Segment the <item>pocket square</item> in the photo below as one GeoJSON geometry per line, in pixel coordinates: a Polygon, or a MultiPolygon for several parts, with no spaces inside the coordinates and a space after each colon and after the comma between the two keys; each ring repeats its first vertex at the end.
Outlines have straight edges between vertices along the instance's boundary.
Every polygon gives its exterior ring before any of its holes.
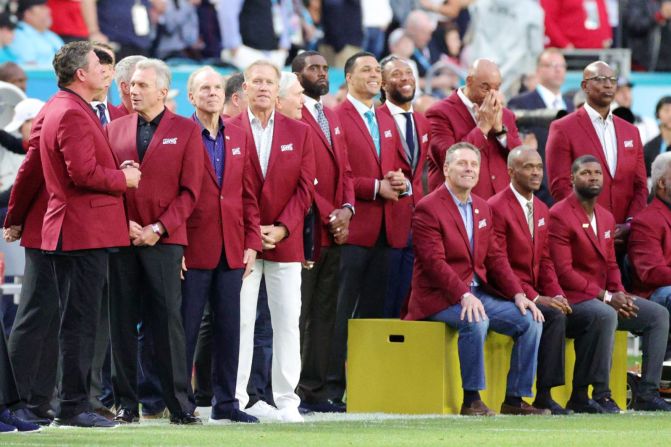
{"type": "Polygon", "coordinates": [[[478,226],[479,229],[483,228],[487,226],[487,222],[486,219],[483,219],[479,221],[478,226]]]}
{"type": "Polygon", "coordinates": [[[334,131],[335,135],[340,135],[341,131],[340,131],[339,127],[335,127],[334,131]]]}
{"type": "Polygon", "coordinates": [[[391,138],[392,136],[392,131],[390,130],[385,130],[384,133],[384,137],[387,138],[391,138]]]}
{"type": "Polygon", "coordinates": [[[611,231],[609,230],[604,233],[604,237],[605,239],[609,239],[611,236],[611,231]]]}
{"type": "Polygon", "coordinates": [[[232,155],[234,156],[238,155],[237,156],[241,155],[241,152],[240,147],[235,147],[237,148],[232,148],[232,155]]]}
{"type": "Polygon", "coordinates": [[[177,144],[177,142],[178,138],[174,137],[176,138],[164,138],[162,142],[162,144],[166,145],[168,144],[173,145],[177,144]]]}
{"type": "Polygon", "coordinates": [[[544,218],[540,218],[538,221],[538,226],[540,229],[540,227],[545,225],[544,218]]]}
{"type": "Polygon", "coordinates": [[[424,143],[428,142],[428,134],[424,134],[422,137],[422,143],[424,143]]]}
{"type": "Polygon", "coordinates": [[[293,151],[293,145],[292,143],[288,143],[290,144],[281,145],[281,152],[289,151],[293,151]]]}
{"type": "Polygon", "coordinates": [[[625,140],[624,143],[624,147],[627,148],[632,148],[634,147],[633,140],[625,140]]]}

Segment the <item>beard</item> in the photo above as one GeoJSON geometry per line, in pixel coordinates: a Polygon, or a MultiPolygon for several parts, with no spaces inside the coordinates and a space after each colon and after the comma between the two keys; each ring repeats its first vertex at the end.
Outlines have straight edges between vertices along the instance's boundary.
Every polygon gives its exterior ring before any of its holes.
{"type": "Polygon", "coordinates": [[[315,98],[316,97],[320,97],[326,95],[329,91],[329,83],[327,80],[325,84],[319,84],[310,82],[303,78],[302,81],[302,85],[304,89],[304,94],[309,97],[315,98]]]}
{"type": "Polygon", "coordinates": [[[596,197],[599,196],[602,190],[602,185],[597,188],[591,188],[587,186],[583,187],[579,187],[581,188],[576,187],[576,192],[582,197],[586,199],[591,199],[596,197]]]}
{"type": "Polygon", "coordinates": [[[415,90],[414,88],[411,95],[404,95],[399,91],[401,90],[394,90],[388,93],[389,98],[396,104],[400,104],[407,103],[413,100],[415,95],[415,90]]]}

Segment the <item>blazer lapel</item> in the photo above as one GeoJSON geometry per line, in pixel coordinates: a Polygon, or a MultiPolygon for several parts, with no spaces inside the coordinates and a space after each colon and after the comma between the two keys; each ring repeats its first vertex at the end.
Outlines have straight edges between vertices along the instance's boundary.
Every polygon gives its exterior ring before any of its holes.
{"type": "MultiPolygon", "coordinates": [[[[572,205],[574,214],[580,224],[582,229],[585,233],[592,244],[601,256],[605,259],[607,258],[603,250],[599,239],[592,228],[590,220],[586,213],[575,198],[575,196],[572,196],[572,205]]],[[[597,223],[597,233],[601,230],[599,226],[600,224],[598,216],[596,217],[597,223]]],[[[596,208],[594,213],[597,214],[596,208]]]]}
{"type": "Polygon", "coordinates": [[[163,139],[168,136],[168,134],[174,130],[172,123],[174,116],[169,110],[165,109],[165,112],[157,128],[142,160],[141,165],[145,165],[155,152],[159,151],[158,146],[162,145],[163,139]]]}
{"type": "Polygon", "coordinates": [[[459,114],[465,122],[469,123],[469,125],[475,123],[473,117],[469,111],[466,106],[455,91],[447,100],[454,104],[455,108],[459,114]]]}
{"type": "Polygon", "coordinates": [[[258,155],[255,144],[253,132],[251,128],[251,122],[250,124],[248,113],[245,111],[243,111],[240,121],[243,128],[250,139],[251,140],[249,145],[250,151],[250,157],[259,179],[263,182],[264,177],[263,176],[258,155]]]}
{"type": "MultiPolygon", "coordinates": [[[[450,193],[445,186],[441,186],[442,190],[441,195],[442,200],[445,202],[445,206],[450,214],[467,248],[468,253],[470,254],[471,258],[473,258],[473,253],[475,250],[475,243],[472,251],[471,249],[470,242],[460,213],[450,193]]],[[[475,206],[474,208],[474,221],[475,219],[475,206]]],[[[475,230],[474,232],[474,241],[475,239],[475,230]]]]}
{"type": "Polygon", "coordinates": [[[272,169],[279,155],[280,151],[280,146],[284,141],[284,135],[282,132],[283,127],[282,124],[283,116],[276,112],[275,114],[272,143],[271,144],[271,150],[270,154],[267,168],[266,173],[267,178],[272,169]]]}
{"type": "MultiPolygon", "coordinates": [[[[302,110],[302,114],[303,120],[306,124],[310,125],[319,137],[324,145],[328,148],[329,153],[334,156],[333,149],[332,145],[328,141],[325,135],[320,126],[311,113],[308,108],[304,105],[302,110]]],[[[329,128],[331,132],[331,136],[332,142],[334,133],[330,121],[327,116],[327,120],[329,123],[329,128]]],[[[326,117],[326,111],[324,111],[325,115],[326,117]]]]}
{"type": "MultiPolygon", "coordinates": [[[[361,132],[368,144],[369,148],[372,152],[379,165],[380,163],[381,153],[379,157],[378,155],[375,146],[367,126],[364,122],[362,118],[354,106],[350,101],[346,99],[346,103],[347,111],[351,118],[355,123],[359,130],[361,132]]],[[[380,148],[382,145],[382,135],[380,135],[380,148]]],[[[378,128],[379,130],[379,123],[378,128]]]]}
{"type": "Polygon", "coordinates": [[[605,157],[604,151],[600,141],[597,135],[588,113],[582,108],[576,112],[579,118],[578,121],[583,129],[590,139],[595,149],[594,151],[599,159],[603,167],[604,175],[610,175],[610,171],[608,168],[608,163],[605,157]]]}
{"type": "MultiPolygon", "coordinates": [[[[532,238],[529,229],[527,220],[523,210],[513,192],[509,187],[508,191],[506,192],[508,204],[521,230],[528,236],[529,240],[533,239],[532,238]]],[[[535,219],[535,212],[534,217],[535,219]]]]}

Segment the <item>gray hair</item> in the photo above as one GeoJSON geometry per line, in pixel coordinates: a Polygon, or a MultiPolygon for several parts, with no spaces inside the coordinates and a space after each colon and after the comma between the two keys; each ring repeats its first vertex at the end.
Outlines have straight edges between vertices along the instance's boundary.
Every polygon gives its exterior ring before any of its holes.
{"type": "Polygon", "coordinates": [[[295,73],[291,72],[282,72],[279,83],[279,87],[278,98],[284,98],[288,94],[288,90],[293,86],[294,82],[299,83],[298,79],[295,73]]]}
{"type": "Polygon", "coordinates": [[[156,85],[158,89],[169,89],[171,80],[171,73],[170,69],[166,63],[161,60],[157,59],[146,59],[141,61],[136,64],[135,70],[141,70],[152,69],[156,74],[156,85]]]}
{"type": "Polygon", "coordinates": [[[134,55],[123,58],[115,65],[115,81],[119,89],[122,82],[128,84],[136,67],[137,63],[147,59],[146,57],[138,55],[134,55]]]}
{"type": "Polygon", "coordinates": [[[76,79],[76,74],[77,70],[82,69],[88,71],[89,66],[88,54],[93,50],[93,46],[88,41],[75,41],[67,44],[61,47],[56,53],[53,59],[53,66],[57,76],[59,86],[67,86],[73,83],[76,79]]]}
{"type": "Polygon", "coordinates": [[[473,151],[476,155],[479,163],[481,160],[481,154],[479,149],[470,143],[466,142],[458,142],[453,145],[446,151],[446,155],[444,164],[446,165],[453,161],[454,155],[456,151],[466,149],[464,150],[469,150],[473,151]]]}
{"type": "Polygon", "coordinates": [[[654,160],[651,166],[651,174],[652,186],[656,192],[658,181],[665,176],[664,175],[668,168],[671,163],[671,152],[665,152],[658,155],[654,160]]]}
{"type": "Polygon", "coordinates": [[[224,85],[223,78],[220,73],[210,66],[206,65],[199,68],[192,72],[189,77],[187,81],[187,92],[191,92],[194,87],[195,78],[202,73],[207,72],[215,73],[220,76],[222,86],[222,90],[224,85]]]}

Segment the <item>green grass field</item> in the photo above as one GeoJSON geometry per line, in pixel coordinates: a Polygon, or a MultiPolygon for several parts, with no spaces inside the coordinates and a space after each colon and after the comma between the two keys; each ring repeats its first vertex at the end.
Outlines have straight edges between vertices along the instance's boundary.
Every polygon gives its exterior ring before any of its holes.
{"type": "Polygon", "coordinates": [[[671,445],[671,414],[630,413],[610,416],[530,417],[499,416],[492,418],[467,418],[454,416],[434,417],[411,417],[372,415],[349,415],[309,417],[304,425],[272,424],[184,427],[173,427],[164,422],[155,422],[106,430],[63,428],[45,428],[41,433],[0,435],[0,446],[73,446],[96,445],[131,446],[140,445],[183,446],[255,446],[323,447],[376,446],[524,446],[593,446],[606,447],[619,446],[638,447],[667,446],[671,445]]]}

